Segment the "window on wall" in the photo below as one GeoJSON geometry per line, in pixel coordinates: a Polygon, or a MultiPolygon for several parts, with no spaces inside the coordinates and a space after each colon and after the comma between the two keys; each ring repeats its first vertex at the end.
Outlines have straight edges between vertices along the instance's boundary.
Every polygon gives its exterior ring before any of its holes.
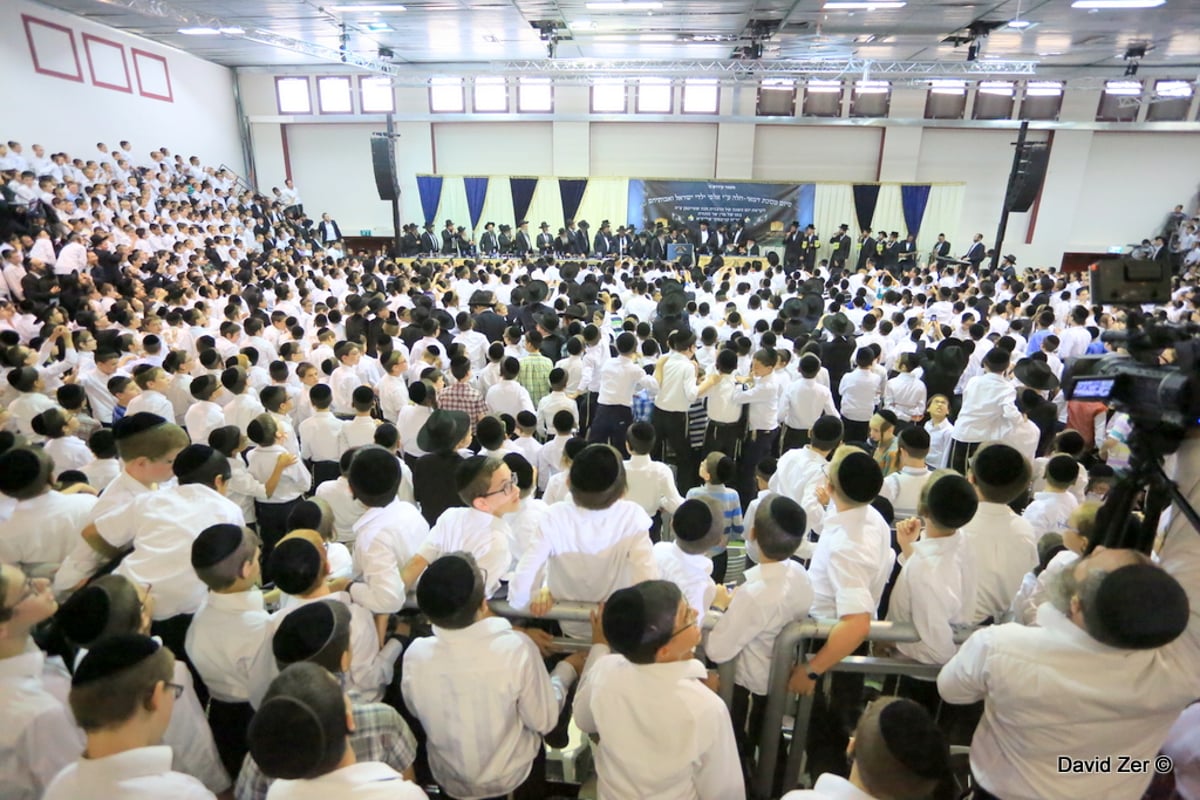
{"type": "Polygon", "coordinates": [[[550,78],[531,78],[521,77],[518,83],[518,111],[529,113],[548,113],[553,111],[553,86],[550,78]]]}
{"type": "Polygon", "coordinates": [[[281,114],[312,114],[312,107],[309,86],[309,81],[307,77],[276,77],[276,89],[278,109],[281,114]]]}
{"type": "Polygon", "coordinates": [[[794,79],[765,79],[760,86],[758,92],[756,112],[757,116],[781,116],[790,117],[795,115],[796,88],[794,79]]]}
{"type": "Polygon", "coordinates": [[[474,79],[474,111],[479,112],[508,112],[508,96],[506,80],[503,76],[481,76],[474,79]]]}
{"type": "Polygon", "coordinates": [[[890,105],[890,84],[886,81],[863,80],[855,82],[851,98],[850,116],[860,118],[883,118],[887,117],[890,105]]]}
{"type": "Polygon", "coordinates": [[[1186,119],[1193,93],[1193,87],[1191,82],[1183,80],[1157,80],[1155,84],[1153,101],[1150,106],[1146,117],[1147,121],[1181,121],[1186,119]]]}
{"type": "Polygon", "coordinates": [[[430,86],[430,107],[432,112],[463,112],[465,108],[463,80],[457,77],[436,77],[431,79],[430,86]]]}
{"type": "Polygon", "coordinates": [[[599,79],[591,86],[591,112],[596,113],[625,113],[627,109],[627,92],[625,83],[623,79],[599,79]]]}
{"type": "Polygon", "coordinates": [[[688,79],[684,81],[683,92],[683,112],[687,114],[717,114],[719,109],[719,86],[716,79],[688,79]]]}
{"type": "Polygon", "coordinates": [[[1141,81],[1135,80],[1112,80],[1106,82],[1097,111],[1096,120],[1106,122],[1131,122],[1136,121],[1143,88],[1141,81]]]}
{"type": "Polygon", "coordinates": [[[965,81],[957,79],[937,79],[930,82],[931,86],[927,96],[927,102],[924,117],[928,119],[962,119],[966,108],[966,86],[965,81]]]}
{"type": "Polygon", "coordinates": [[[972,118],[979,120],[987,120],[1010,119],[1015,105],[1015,84],[1010,81],[981,81],[977,88],[973,109],[972,118]]]}
{"type": "Polygon", "coordinates": [[[348,114],[353,112],[351,78],[346,76],[329,76],[317,78],[318,107],[321,114],[348,114]]]}
{"type": "Polygon", "coordinates": [[[815,117],[841,117],[842,85],[841,80],[819,79],[810,79],[806,85],[802,112],[802,116],[815,117]]]}
{"type": "Polygon", "coordinates": [[[673,91],[671,81],[666,78],[643,78],[638,80],[636,109],[637,113],[671,113],[673,106],[673,91]]]}
{"type": "Polygon", "coordinates": [[[390,77],[372,77],[362,76],[360,80],[360,108],[364,114],[395,113],[395,98],[390,77]]]}
{"type": "Polygon", "coordinates": [[[1020,119],[1024,120],[1045,121],[1057,121],[1063,101],[1063,83],[1059,81],[1030,81],[1025,84],[1025,89],[1020,111],[1020,119]]]}

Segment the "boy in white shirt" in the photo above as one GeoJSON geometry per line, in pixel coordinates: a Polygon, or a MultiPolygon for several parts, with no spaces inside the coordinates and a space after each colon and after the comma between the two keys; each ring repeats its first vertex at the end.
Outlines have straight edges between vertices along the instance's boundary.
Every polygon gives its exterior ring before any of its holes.
{"type": "Polygon", "coordinates": [[[103,489],[121,473],[121,464],[117,456],[115,439],[111,429],[102,428],[89,435],[87,442],[88,446],[95,458],[90,464],[82,469],[87,477],[89,485],[98,490],[103,489]]]}
{"type": "Polygon", "coordinates": [[[930,449],[927,458],[927,464],[930,469],[938,469],[946,466],[950,448],[953,425],[948,419],[950,408],[950,401],[945,395],[937,394],[929,399],[927,409],[929,416],[923,427],[930,437],[930,449]]]}
{"type": "MultiPolygon", "coordinates": [[[[523,410],[516,418],[516,426],[517,438],[511,441],[512,448],[521,454],[531,466],[536,466],[538,462],[538,457],[544,445],[534,437],[538,429],[538,420],[536,415],[523,410]]],[[[550,430],[554,430],[552,424],[550,430]]]]}
{"type": "Polygon", "coordinates": [[[354,545],[355,537],[353,527],[368,509],[354,495],[349,483],[348,474],[354,455],[359,451],[355,448],[346,450],[342,455],[339,464],[342,475],[335,480],[322,483],[313,495],[327,503],[332,513],[332,525],[335,540],[344,544],[354,545]]]}
{"type": "Polygon", "coordinates": [[[279,385],[267,386],[260,391],[260,400],[266,411],[275,421],[284,438],[279,441],[286,451],[300,459],[300,445],[292,422],[291,413],[293,406],[292,399],[286,387],[279,385]]]}
{"type": "Polygon", "coordinates": [[[307,391],[314,411],[310,417],[299,424],[298,431],[301,442],[301,458],[309,466],[314,477],[314,485],[319,486],[326,481],[336,479],[340,472],[338,465],[341,455],[346,449],[342,430],[345,423],[331,413],[332,391],[327,384],[315,384],[307,391]]]}
{"type": "Polygon", "coordinates": [[[402,571],[401,578],[406,586],[415,586],[428,565],[447,552],[469,552],[485,574],[486,596],[490,598],[497,590],[510,565],[508,541],[511,532],[502,517],[517,510],[520,497],[517,481],[510,468],[499,457],[478,455],[464,460],[455,468],[455,481],[458,494],[466,507],[449,508],[440,515],[425,541],[402,571]]]}
{"type": "Polygon", "coordinates": [[[759,504],[746,536],[747,551],[758,565],[745,572],[745,582],[732,594],[718,592],[709,607],[716,618],[705,647],[706,656],[719,664],[737,658],[732,716],[742,755],[750,755],[760,738],[773,648],[777,636],[786,625],[807,616],[813,600],[813,591],[805,568],[792,558],[803,540],[808,528],[804,511],[795,500],[777,495],[770,495],[759,504]]]}
{"type": "Polygon", "coordinates": [[[249,389],[246,372],[240,367],[232,367],[224,370],[221,374],[221,383],[232,396],[223,409],[225,424],[237,426],[243,433],[247,433],[250,422],[265,411],[255,391],[249,389]]]}
{"type": "Polygon", "coordinates": [[[600,796],[627,798],[676,797],[706,800],[744,800],[745,790],[729,710],[705,684],[707,670],[693,655],[701,636],[698,618],[674,583],[652,579],[613,593],[604,606],[602,618],[593,622],[593,645],[574,704],[575,719],[582,732],[600,734],[597,759],[600,796]]]}
{"type": "Polygon", "coordinates": [[[16,447],[0,455],[0,488],[6,508],[0,519],[0,562],[19,566],[28,573],[44,576],[52,575],[72,551],[97,501],[95,496],[87,493],[64,494],[54,489],[53,460],[44,450],[26,447],[16,447]]]}
{"type": "Polygon", "coordinates": [[[220,382],[212,375],[202,375],[195,378],[190,384],[190,392],[195,401],[184,414],[184,423],[189,437],[193,442],[206,443],[209,435],[213,430],[226,424],[222,407],[214,400],[225,390],[220,382]]]}
{"type": "Polygon", "coordinates": [[[886,476],[879,494],[892,504],[895,520],[903,520],[916,516],[918,503],[923,488],[932,474],[926,465],[929,449],[929,434],[923,429],[915,426],[904,429],[897,438],[897,450],[899,470],[886,476]]]}
{"type": "Polygon", "coordinates": [[[256,498],[255,509],[259,536],[262,540],[265,564],[273,547],[287,532],[287,519],[295,505],[310,489],[312,478],[307,468],[282,445],[284,434],[270,414],[263,412],[249,423],[247,433],[249,439],[257,445],[246,458],[249,474],[265,486],[273,479],[282,455],[287,457],[288,464],[276,481],[274,489],[265,500],[256,498]]]}
{"type": "Polygon", "coordinates": [[[702,616],[719,592],[725,592],[712,579],[712,560],[708,555],[708,550],[725,544],[725,526],[722,508],[712,498],[703,496],[684,501],[673,514],[671,523],[675,541],[660,541],[653,546],[653,553],[661,578],[675,583],[683,593],[688,605],[702,616]]]}
{"type": "Polygon", "coordinates": [[[553,417],[552,422],[554,436],[542,446],[535,464],[538,474],[538,489],[544,493],[547,489],[550,479],[562,470],[561,462],[563,451],[567,441],[571,439],[576,428],[576,418],[568,413],[560,412],[553,417]]]}
{"type": "Polygon", "coordinates": [[[1035,494],[1032,502],[1025,509],[1021,516],[1032,526],[1035,541],[1047,533],[1054,532],[1061,533],[1066,529],[1069,516],[1078,507],[1079,502],[1071,490],[1079,476],[1080,468],[1079,463],[1069,455],[1059,453],[1049,458],[1045,470],[1045,488],[1035,494]]]}
{"type": "Polygon", "coordinates": [[[566,395],[567,373],[562,369],[556,367],[550,371],[549,376],[550,392],[539,401],[537,410],[538,428],[542,436],[549,436],[553,428],[553,421],[555,414],[562,410],[571,413],[575,421],[575,427],[578,427],[578,408],[576,403],[566,395]]]}
{"type": "MultiPolygon", "coordinates": [[[[543,521],[541,529],[518,564],[510,583],[508,600],[517,609],[529,608],[534,616],[543,616],[558,601],[601,602],[617,589],[657,577],[649,533],[651,520],[637,504],[623,498],[626,491],[626,477],[619,453],[609,445],[587,445],[572,462],[569,473],[570,500],[552,505],[543,521]]],[[[588,634],[586,624],[566,622],[561,624],[566,635],[581,639],[588,634]]]]}
{"type": "Polygon", "coordinates": [[[844,427],[844,440],[848,442],[862,442],[867,441],[871,417],[883,394],[882,383],[879,377],[872,369],[875,359],[874,351],[868,347],[858,348],[855,357],[856,368],[844,374],[839,385],[840,409],[844,427]]]}
{"type": "Polygon", "coordinates": [[[678,491],[673,473],[668,465],[660,461],[653,461],[649,454],[653,450],[656,437],[653,424],[641,422],[630,425],[626,430],[626,444],[631,456],[624,464],[629,491],[626,498],[638,504],[652,519],[651,538],[657,539],[662,520],[662,513],[673,514],[684,500],[678,491]]]}
{"type": "Polygon", "coordinates": [[[175,420],[174,406],[168,397],[163,393],[171,384],[171,377],[160,366],[150,366],[134,370],[134,380],[141,392],[129,402],[126,411],[126,416],[142,412],[152,413],[171,421],[175,420]]]}
{"type": "Polygon", "coordinates": [[[354,416],[343,425],[342,432],[345,448],[359,447],[374,443],[374,432],[380,421],[372,417],[376,399],[374,390],[368,386],[359,386],[353,390],[351,400],[354,416]]]}
{"type": "Polygon", "coordinates": [[[575,678],[582,672],[587,652],[581,649],[558,663],[548,675],[534,641],[514,631],[509,621],[492,616],[487,604],[485,584],[489,579],[468,553],[446,553],[431,563],[416,591],[420,610],[432,621],[434,636],[414,640],[405,654],[401,687],[406,704],[421,722],[426,733],[431,771],[442,790],[457,798],[502,796],[523,800],[539,800],[546,796],[543,736],[554,728],[575,678]]]}
{"type": "Polygon", "coordinates": [[[514,568],[539,530],[543,518],[550,507],[543,501],[534,497],[536,486],[536,469],[519,453],[509,453],[504,456],[504,461],[516,479],[520,497],[516,509],[504,515],[504,522],[508,525],[509,531],[510,570],[514,568]]]}

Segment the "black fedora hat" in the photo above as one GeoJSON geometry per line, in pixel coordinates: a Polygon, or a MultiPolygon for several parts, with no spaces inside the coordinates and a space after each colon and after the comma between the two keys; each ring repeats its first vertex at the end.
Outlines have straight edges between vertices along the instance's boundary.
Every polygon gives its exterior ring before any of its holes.
{"type": "Polygon", "coordinates": [[[836,336],[848,336],[854,333],[855,327],[853,323],[844,313],[839,312],[828,316],[823,320],[823,327],[832,333],[836,336]]]}
{"type": "Polygon", "coordinates": [[[478,306],[493,307],[496,303],[496,299],[494,293],[488,290],[477,290],[470,296],[468,306],[478,306]]]}
{"type": "Polygon", "coordinates": [[[1046,362],[1036,359],[1026,358],[1018,361],[1014,368],[1014,374],[1019,382],[1032,389],[1046,391],[1053,391],[1059,389],[1060,381],[1046,362]]]}
{"type": "Polygon", "coordinates": [[[789,298],[782,304],[781,311],[782,316],[788,319],[794,319],[805,316],[806,306],[805,302],[799,297],[794,296],[789,298]]]}
{"type": "Polygon", "coordinates": [[[600,290],[599,284],[594,281],[585,280],[579,287],[579,299],[585,303],[591,303],[597,300],[600,290]]]}
{"type": "Polygon", "coordinates": [[[470,429],[470,419],[465,412],[438,409],[432,412],[418,433],[417,444],[420,449],[430,453],[441,452],[454,449],[470,429]]]}
{"type": "Polygon", "coordinates": [[[669,317],[678,316],[682,314],[686,307],[687,301],[685,294],[682,291],[676,290],[664,294],[660,300],[657,307],[657,313],[659,317],[669,317]]]}
{"type": "Polygon", "coordinates": [[[825,309],[825,300],[823,294],[816,292],[806,292],[801,297],[805,305],[805,316],[814,319],[819,318],[825,309]]]}
{"type": "Polygon", "coordinates": [[[539,279],[536,279],[529,282],[526,287],[527,299],[532,303],[536,303],[544,301],[549,295],[549,287],[545,282],[539,279]]]}
{"type": "Polygon", "coordinates": [[[561,281],[574,281],[580,272],[579,264],[574,262],[567,262],[559,269],[561,281]]]}

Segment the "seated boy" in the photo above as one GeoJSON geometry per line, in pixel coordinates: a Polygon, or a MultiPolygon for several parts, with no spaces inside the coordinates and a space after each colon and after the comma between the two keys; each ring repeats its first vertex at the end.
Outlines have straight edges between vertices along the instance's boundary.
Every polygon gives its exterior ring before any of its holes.
{"type": "Polygon", "coordinates": [[[558,662],[552,674],[547,674],[537,647],[530,639],[515,632],[508,621],[491,615],[486,601],[485,576],[468,553],[450,553],[433,560],[416,590],[420,608],[433,624],[434,636],[415,640],[405,654],[401,687],[406,704],[425,729],[431,770],[442,791],[457,798],[508,797],[517,800],[540,800],[546,796],[543,736],[554,729],[570,688],[583,669],[586,653],[583,649],[558,662]]]}
{"type": "Polygon", "coordinates": [[[515,509],[505,514],[503,518],[509,529],[509,538],[510,570],[514,568],[526,551],[540,527],[543,518],[549,507],[544,501],[534,497],[537,480],[536,469],[520,453],[509,453],[503,458],[516,480],[520,497],[515,509]]]}
{"type": "MultiPolygon", "coordinates": [[[[626,479],[620,454],[610,445],[588,445],[571,464],[569,475],[570,501],[552,505],[544,518],[540,530],[514,571],[507,598],[514,608],[530,610],[534,616],[543,616],[557,601],[602,602],[616,590],[658,576],[649,537],[650,519],[637,504],[624,499],[626,479]]],[[[564,622],[561,627],[568,636],[581,639],[587,636],[587,623],[564,622]]]]}
{"type": "Polygon", "coordinates": [[[28,573],[43,577],[52,575],[72,551],[97,502],[97,497],[86,493],[64,494],[53,488],[53,460],[41,449],[17,447],[0,455],[0,491],[8,508],[0,516],[0,562],[19,565],[28,573]]]}
{"type": "Polygon", "coordinates": [[[715,501],[706,496],[684,501],[675,512],[671,521],[674,541],[663,541],[654,545],[653,552],[661,578],[675,583],[683,593],[689,606],[702,616],[718,593],[725,591],[712,580],[712,562],[707,553],[725,540],[724,516],[721,509],[715,501]]]}
{"type": "Polygon", "coordinates": [[[1078,506],[1079,501],[1071,490],[1080,475],[1080,464],[1069,455],[1059,453],[1051,456],[1045,467],[1045,485],[1043,489],[1035,493],[1033,500],[1025,509],[1021,516],[1032,526],[1035,540],[1050,532],[1062,533],[1066,526],[1067,519],[1078,506]]]}
{"type": "Polygon", "coordinates": [[[705,653],[713,662],[722,663],[737,658],[732,713],[736,736],[742,742],[742,755],[749,755],[760,735],[765,707],[772,653],[777,636],[786,625],[807,616],[813,601],[813,590],[804,567],[792,558],[808,531],[804,510],[794,500],[778,495],[768,495],[758,506],[746,539],[747,548],[757,565],[745,573],[745,582],[731,595],[718,592],[710,607],[716,618],[706,644],[705,653]]]}
{"type": "Polygon", "coordinates": [[[693,656],[701,637],[697,616],[674,583],[652,579],[614,592],[605,604],[600,620],[593,621],[593,645],[573,707],[576,723],[583,732],[600,735],[597,760],[600,796],[624,799],[674,797],[708,800],[743,800],[745,791],[730,715],[723,701],[703,683],[707,675],[704,665],[693,656]]]}

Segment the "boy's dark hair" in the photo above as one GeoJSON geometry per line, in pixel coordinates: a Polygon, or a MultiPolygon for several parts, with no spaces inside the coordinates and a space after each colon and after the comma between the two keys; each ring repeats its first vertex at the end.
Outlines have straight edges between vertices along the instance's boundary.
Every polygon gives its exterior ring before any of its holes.
{"type": "Polygon", "coordinates": [[[230,587],[239,580],[242,568],[254,558],[259,546],[259,539],[255,533],[241,526],[226,524],[216,524],[203,529],[191,545],[191,564],[198,578],[211,590],[221,591],[230,587]]]}
{"type": "Polygon", "coordinates": [[[149,637],[133,634],[124,634],[109,638],[90,649],[73,675],[69,703],[76,723],[86,731],[96,731],[118,726],[132,718],[144,705],[157,684],[170,682],[173,676],[175,660],[169,649],[149,637]]]}
{"type": "Polygon", "coordinates": [[[636,351],[638,344],[638,340],[636,335],[627,331],[617,336],[616,341],[616,346],[619,354],[624,355],[630,354],[636,351]]]}
{"type": "Polygon", "coordinates": [[[801,376],[807,379],[815,378],[819,374],[821,366],[821,360],[815,355],[810,353],[802,356],[799,362],[799,369],[801,376]]]}
{"type": "Polygon", "coordinates": [[[417,600],[419,608],[433,624],[445,629],[456,630],[468,627],[474,623],[485,596],[485,580],[471,553],[455,552],[443,555],[430,564],[417,586],[417,600]]]}
{"type": "Polygon", "coordinates": [[[476,424],[476,436],[481,446],[488,450],[498,450],[503,446],[505,439],[505,427],[499,418],[492,415],[484,415],[476,424]]]}
{"type": "Polygon", "coordinates": [[[450,371],[455,380],[460,382],[465,379],[470,372],[471,368],[471,364],[468,358],[461,356],[457,356],[451,359],[450,371]]]}
{"type": "Polygon", "coordinates": [[[602,624],[605,636],[613,650],[635,664],[653,664],[659,649],[669,643],[675,632],[675,623],[682,594],[676,583],[663,580],[650,580],[614,592],[603,607],[602,624]]]}
{"type": "MultiPolygon", "coordinates": [[[[133,379],[129,377],[120,375],[115,375],[106,382],[106,388],[114,397],[126,391],[130,384],[133,383],[133,379]]],[[[14,386],[18,391],[22,391],[20,387],[14,386]]],[[[12,372],[10,373],[10,383],[11,379],[12,372]]]]}
{"type": "Polygon", "coordinates": [[[210,375],[202,375],[195,378],[190,384],[189,390],[193,398],[199,401],[209,401],[220,385],[216,378],[210,375]]]}
{"type": "Polygon", "coordinates": [[[733,479],[736,471],[736,465],[733,459],[720,452],[712,452],[705,458],[705,466],[709,476],[709,483],[714,484],[726,484],[733,479]]]}
{"type": "Polygon", "coordinates": [[[374,437],[374,443],[386,449],[394,451],[399,442],[399,435],[397,427],[390,423],[382,423],[375,428],[374,437]]]}
{"type": "Polygon", "coordinates": [[[876,357],[874,351],[867,347],[862,347],[857,350],[855,356],[855,363],[858,368],[866,368],[871,366],[874,362],[876,357]]]}
{"type": "Polygon", "coordinates": [[[78,411],[82,408],[86,398],[86,393],[83,387],[77,384],[65,384],[56,390],[56,398],[59,406],[68,411],[78,411]]]}
{"type": "Polygon", "coordinates": [[[176,458],[173,465],[173,472],[180,485],[199,484],[215,489],[217,477],[227,482],[231,476],[231,470],[227,457],[207,444],[192,444],[182,450],[176,458]]]}
{"type": "Polygon", "coordinates": [[[566,410],[557,411],[552,419],[552,424],[556,434],[569,434],[574,430],[576,423],[575,416],[566,410]]]}
{"type": "Polygon", "coordinates": [[[247,383],[247,377],[245,371],[240,367],[230,367],[221,372],[221,381],[223,386],[229,391],[234,394],[240,394],[245,390],[247,383]]]}
{"type": "Polygon", "coordinates": [[[908,457],[923,459],[927,457],[931,444],[929,434],[923,428],[914,425],[901,431],[897,437],[898,449],[904,452],[908,457]]]}
{"type": "Polygon", "coordinates": [[[351,399],[351,404],[355,412],[360,414],[370,412],[374,406],[375,402],[375,391],[369,386],[357,386],[353,391],[351,399]]]}
{"type": "Polygon", "coordinates": [[[127,416],[114,425],[113,431],[119,456],[123,461],[128,462],[141,458],[159,459],[164,457],[173,450],[179,450],[188,446],[190,440],[185,430],[154,415],[143,412],[131,417],[127,416]]]}
{"type": "Polygon", "coordinates": [[[279,413],[281,406],[288,400],[288,393],[284,387],[271,385],[263,388],[260,393],[260,401],[267,412],[279,413]]]}
{"type": "Polygon", "coordinates": [[[332,402],[332,391],[329,385],[322,383],[318,383],[309,388],[309,394],[310,400],[314,408],[318,410],[325,410],[329,408],[332,402]]]}
{"type": "Polygon", "coordinates": [[[247,426],[247,437],[258,446],[263,447],[276,445],[279,428],[276,420],[268,413],[264,413],[255,417],[247,426]]]}
{"type": "Polygon", "coordinates": [[[1082,436],[1078,431],[1069,428],[1058,433],[1054,438],[1054,442],[1053,451],[1058,452],[1065,453],[1077,459],[1081,457],[1084,453],[1086,444],[1082,436]]]}
{"type": "Polygon", "coordinates": [[[628,449],[632,454],[645,455],[649,454],[654,445],[656,437],[654,429],[650,423],[642,422],[635,422],[626,429],[626,442],[628,449]]]}
{"type": "Polygon", "coordinates": [[[89,449],[97,459],[112,459],[117,457],[117,451],[115,438],[111,429],[104,429],[102,428],[92,433],[89,437],[87,443],[89,449]]]}
{"type": "Polygon", "coordinates": [[[568,477],[572,499],[578,507],[591,510],[602,510],[610,507],[625,494],[627,486],[624,466],[619,453],[613,447],[603,444],[589,444],[573,458],[568,477]]]}
{"type": "Polygon", "coordinates": [[[501,376],[505,379],[515,379],[520,371],[520,364],[519,360],[510,356],[505,358],[501,364],[501,376]]]}
{"type": "Polygon", "coordinates": [[[754,536],[763,555],[773,561],[782,561],[793,555],[802,543],[808,528],[805,512],[799,504],[790,498],[775,494],[771,494],[762,499],[757,508],[753,522],[754,536]]]}
{"type": "Polygon", "coordinates": [[[1008,504],[1028,489],[1032,475],[1032,467],[1021,453],[1009,445],[999,442],[989,442],[981,446],[971,458],[970,469],[974,484],[981,498],[988,502],[1008,504]]]}
{"type": "Polygon", "coordinates": [[[561,391],[566,388],[567,380],[567,374],[565,370],[557,367],[551,370],[548,377],[551,389],[555,391],[561,391]]]}

